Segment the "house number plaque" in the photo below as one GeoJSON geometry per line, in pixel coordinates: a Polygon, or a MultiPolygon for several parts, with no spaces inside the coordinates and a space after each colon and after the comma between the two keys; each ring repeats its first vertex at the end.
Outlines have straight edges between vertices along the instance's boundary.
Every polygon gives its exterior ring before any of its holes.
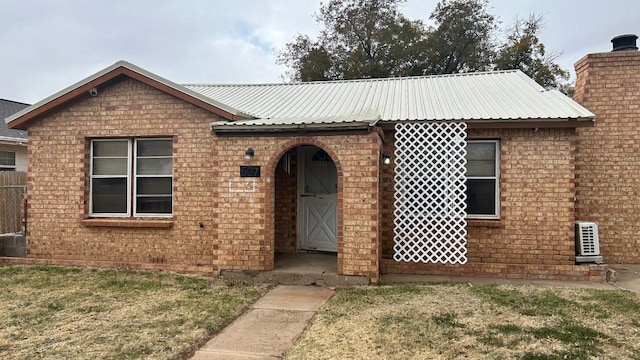
{"type": "Polygon", "coordinates": [[[240,177],[260,177],[260,166],[240,166],[240,177]]]}

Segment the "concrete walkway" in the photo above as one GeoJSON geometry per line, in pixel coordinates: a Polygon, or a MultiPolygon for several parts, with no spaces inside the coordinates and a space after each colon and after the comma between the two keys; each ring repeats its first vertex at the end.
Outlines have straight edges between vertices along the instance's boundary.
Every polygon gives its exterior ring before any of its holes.
{"type": "Polygon", "coordinates": [[[616,280],[610,284],[617,288],[618,288],[635,292],[640,295],[640,265],[636,264],[613,264],[609,267],[615,271],[616,280]]]}
{"type": "Polygon", "coordinates": [[[312,286],[280,285],[273,289],[253,305],[249,310],[212,339],[196,352],[192,359],[199,360],[210,360],[227,359],[231,360],[258,359],[278,359],[291,347],[306,328],[309,322],[322,304],[333,295],[335,291],[322,287],[312,286]]]}

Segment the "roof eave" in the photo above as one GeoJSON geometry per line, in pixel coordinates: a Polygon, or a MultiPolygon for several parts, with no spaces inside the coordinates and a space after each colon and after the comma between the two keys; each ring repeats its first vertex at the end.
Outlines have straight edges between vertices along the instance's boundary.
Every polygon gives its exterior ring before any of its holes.
{"type": "Polygon", "coordinates": [[[0,136],[0,144],[5,145],[12,145],[27,146],[28,142],[28,139],[22,138],[16,138],[12,137],[0,136]]]}
{"type": "Polygon", "coordinates": [[[369,129],[377,124],[377,120],[370,122],[352,122],[330,123],[306,124],[283,124],[261,125],[253,125],[249,124],[245,125],[231,125],[227,123],[216,122],[210,124],[212,131],[222,134],[223,133],[266,133],[289,132],[297,132],[301,133],[323,131],[335,131],[358,130],[364,130],[369,129]]]}
{"type": "Polygon", "coordinates": [[[465,121],[473,128],[568,128],[591,127],[595,126],[595,116],[593,117],[581,117],[575,118],[553,119],[534,118],[530,119],[512,119],[490,120],[491,121],[484,120],[480,121],[476,120],[465,121]]]}
{"type": "Polygon", "coordinates": [[[580,118],[548,119],[539,118],[519,119],[439,119],[417,120],[391,120],[381,121],[381,123],[391,125],[396,123],[411,122],[466,122],[470,127],[483,128],[529,128],[533,127],[540,128],[562,128],[591,127],[595,125],[595,117],[579,117],[580,118]]]}
{"type": "Polygon", "coordinates": [[[126,76],[142,82],[159,90],[179,98],[194,105],[214,113],[226,119],[232,120],[245,119],[251,119],[252,117],[239,111],[163,78],[125,61],[120,61],[62,90],[12,115],[5,120],[9,128],[26,130],[30,123],[40,117],[81,96],[88,97],[90,90],[106,83],[120,76],[126,76]]]}

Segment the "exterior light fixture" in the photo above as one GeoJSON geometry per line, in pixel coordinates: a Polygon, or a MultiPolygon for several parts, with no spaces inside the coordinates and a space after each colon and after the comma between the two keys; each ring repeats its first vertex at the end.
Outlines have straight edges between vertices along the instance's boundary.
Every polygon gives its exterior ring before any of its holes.
{"type": "Polygon", "coordinates": [[[253,149],[252,148],[248,148],[245,152],[244,158],[246,161],[250,161],[254,157],[255,153],[253,149]]]}
{"type": "Polygon", "coordinates": [[[385,154],[382,155],[382,160],[383,164],[387,165],[391,164],[391,160],[389,156],[385,154]]]}

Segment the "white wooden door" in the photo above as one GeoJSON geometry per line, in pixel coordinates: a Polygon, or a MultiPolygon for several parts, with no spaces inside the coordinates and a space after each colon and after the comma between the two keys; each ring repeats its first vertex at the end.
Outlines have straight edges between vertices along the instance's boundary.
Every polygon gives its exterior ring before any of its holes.
{"type": "Polygon", "coordinates": [[[299,219],[299,248],[306,250],[313,250],[333,252],[337,252],[337,173],[335,165],[326,152],[315,146],[302,147],[301,163],[299,175],[300,182],[299,191],[300,214],[299,219]]]}

